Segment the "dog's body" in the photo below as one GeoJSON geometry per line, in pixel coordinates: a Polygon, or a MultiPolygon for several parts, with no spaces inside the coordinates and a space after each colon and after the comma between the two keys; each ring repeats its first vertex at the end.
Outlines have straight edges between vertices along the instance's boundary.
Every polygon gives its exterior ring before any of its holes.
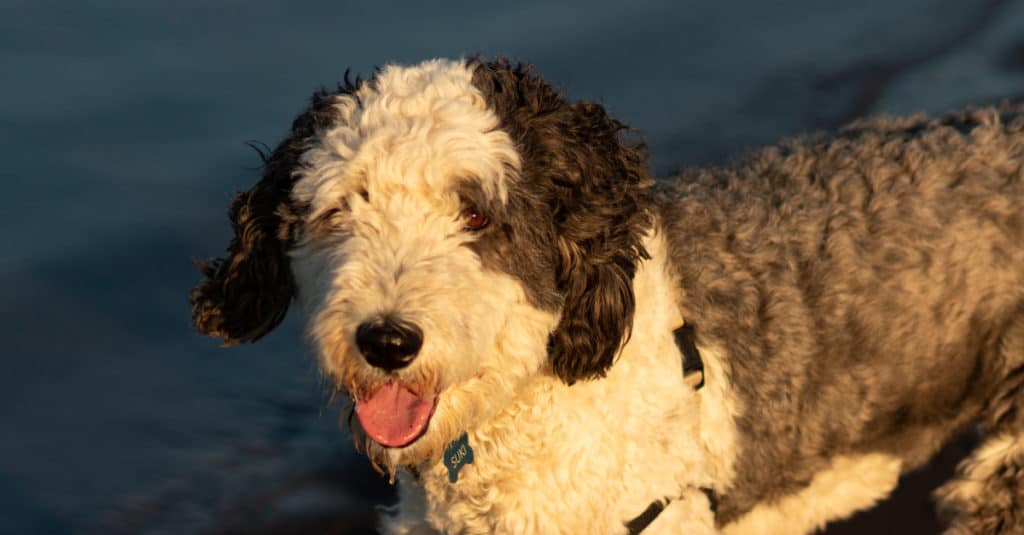
{"type": "Polygon", "coordinates": [[[568,103],[522,67],[471,60],[385,68],[373,80],[319,95],[269,160],[262,182],[237,198],[230,213],[237,233],[227,260],[210,263],[192,299],[199,330],[233,342],[254,340],[277,325],[294,295],[302,306],[325,372],[355,403],[352,431],[373,462],[401,478],[399,510],[384,523],[390,532],[647,533],[804,533],[875,503],[893,490],[900,474],[923,464],[955,431],[976,421],[986,431],[984,443],[940,494],[954,533],[1010,533],[1024,529],[1024,215],[1024,106],[971,112],[936,121],[883,119],[854,125],[833,138],[806,138],[762,152],[731,168],[698,171],[652,186],[641,147],[620,140],[621,126],[592,103],[568,103]],[[704,367],[702,388],[683,381],[683,351],[674,334],[685,322],[704,367]]]}

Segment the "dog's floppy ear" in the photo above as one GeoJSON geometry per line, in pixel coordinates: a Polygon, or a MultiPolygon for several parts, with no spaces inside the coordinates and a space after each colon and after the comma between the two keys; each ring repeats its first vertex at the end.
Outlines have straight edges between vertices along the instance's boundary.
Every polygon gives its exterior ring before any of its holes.
{"type": "MultiPolygon", "coordinates": [[[[289,137],[278,146],[269,157],[264,157],[264,173],[253,189],[236,194],[231,203],[228,214],[235,234],[227,249],[228,257],[196,262],[205,278],[194,287],[190,295],[194,324],[202,334],[221,338],[226,345],[255,341],[276,327],[284,318],[294,293],[295,286],[286,251],[300,231],[303,208],[295,204],[290,195],[301,154],[306,150],[311,137],[332,123],[336,115],[331,94],[321,91],[314,95],[312,105],[294,121],[289,137]]],[[[347,81],[341,91],[351,90],[351,85],[347,81]]]]}
{"type": "Polygon", "coordinates": [[[486,62],[473,57],[474,80],[522,155],[521,177],[511,186],[523,203],[532,204],[537,216],[530,231],[557,251],[553,291],[558,294],[562,313],[556,329],[550,334],[548,351],[551,370],[566,383],[603,376],[631,332],[634,304],[632,281],[639,260],[648,257],[641,240],[651,221],[645,206],[643,189],[651,183],[644,144],[640,142],[631,143],[619,137],[627,127],[608,116],[601,105],[591,102],[568,103],[548,82],[531,74],[531,66],[500,60],[486,62]],[[551,227],[539,228],[546,219],[551,227]]]}
{"type": "Polygon", "coordinates": [[[650,184],[645,148],[641,143],[630,144],[619,137],[624,125],[608,116],[602,106],[588,101],[566,105],[568,142],[564,148],[563,161],[566,167],[560,177],[564,181],[556,198],[555,213],[559,268],[557,283],[564,296],[561,319],[549,340],[549,356],[553,371],[566,383],[603,376],[630,335],[635,303],[632,282],[639,261],[649,257],[642,243],[643,234],[650,226],[650,214],[644,209],[643,188],[650,184]]]}

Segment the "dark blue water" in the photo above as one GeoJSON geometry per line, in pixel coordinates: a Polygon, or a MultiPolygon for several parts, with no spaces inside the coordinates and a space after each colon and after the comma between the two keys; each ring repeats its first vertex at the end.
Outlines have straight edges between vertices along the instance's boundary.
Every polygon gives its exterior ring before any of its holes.
{"type": "Polygon", "coordinates": [[[243,141],[276,143],[314,88],[337,82],[346,68],[365,73],[382,62],[412,62],[435,56],[502,55],[525,59],[574,97],[596,99],[646,135],[659,173],[690,164],[718,162],[748,148],[813,128],[832,128],[862,113],[930,111],[1024,95],[1024,2],[939,0],[817,2],[812,0],[648,2],[514,2],[485,7],[483,2],[310,2],[226,1],[130,2],[7,0],[0,8],[0,214],[3,224],[0,272],[3,371],[0,376],[0,531],[13,533],[190,532],[221,526],[251,502],[284,515],[342,503],[357,509],[377,496],[340,476],[362,467],[336,423],[337,410],[327,402],[312,356],[302,345],[294,318],[258,345],[224,350],[191,332],[186,296],[197,277],[190,258],[220,254],[230,235],[224,213],[230,194],[252,183],[259,160],[243,141]],[[324,490],[324,473],[343,483],[324,490]]]}

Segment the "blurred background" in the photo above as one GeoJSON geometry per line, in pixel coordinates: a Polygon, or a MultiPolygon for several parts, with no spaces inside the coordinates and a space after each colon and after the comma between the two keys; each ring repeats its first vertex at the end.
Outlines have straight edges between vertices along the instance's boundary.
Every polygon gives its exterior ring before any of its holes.
{"type": "MultiPolygon", "coordinates": [[[[367,529],[372,504],[391,501],[393,492],[353,451],[293,317],[258,345],[223,349],[192,331],[186,297],[197,276],[191,258],[220,255],[230,235],[225,213],[232,192],[248,188],[258,175],[260,160],[244,141],[277,144],[314,89],[339,81],[347,67],[365,75],[377,64],[482,54],[521,57],[575,98],[597,100],[647,136],[657,172],[663,176],[682,166],[723,162],[754,147],[813,129],[831,129],[864,114],[930,112],[1024,96],[1024,0],[775,0],[578,1],[450,2],[89,1],[7,0],[0,3],[0,168],[3,247],[0,251],[0,355],[0,533],[357,533],[367,529]]],[[[935,533],[926,492],[964,449],[954,444],[934,468],[909,478],[897,499],[828,533],[935,533]]]]}

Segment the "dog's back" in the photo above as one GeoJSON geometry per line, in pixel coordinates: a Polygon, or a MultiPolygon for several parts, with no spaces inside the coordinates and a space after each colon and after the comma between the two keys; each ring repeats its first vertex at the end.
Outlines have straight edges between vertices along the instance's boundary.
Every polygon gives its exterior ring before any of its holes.
{"type": "Polygon", "coordinates": [[[855,124],[833,137],[809,137],[763,151],[732,168],[689,172],[659,188],[658,207],[682,293],[682,316],[695,321],[699,340],[727,349],[730,384],[742,406],[737,422],[741,437],[733,491],[722,498],[720,521],[729,522],[762,501],[794,492],[838,456],[879,451],[901,458],[904,471],[920,465],[957,429],[978,418],[993,433],[1024,433],[1024,394],[1020,394],[1024,342],[1024,104],[967,112],[937,120],[880,118],[855,124]]]}

